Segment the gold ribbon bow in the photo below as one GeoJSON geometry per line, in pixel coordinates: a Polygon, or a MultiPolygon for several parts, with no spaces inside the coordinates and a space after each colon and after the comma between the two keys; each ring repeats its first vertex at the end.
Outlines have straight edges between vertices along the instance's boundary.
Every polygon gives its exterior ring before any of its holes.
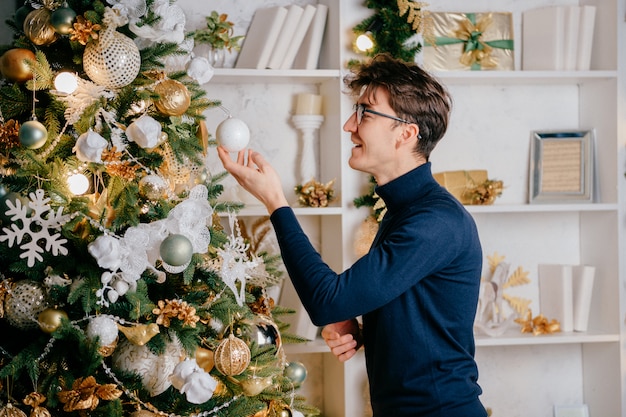
{"type": "Polygon", "coordinates": [[[497,67],[497,62],[491,55],[493,48],[481,40],[482,35],[487,28],[493,23],[493,18],[491,12],[482,16],[480,20],[475,24],[467,17],[459,23],[459,27],[454,33],[457,38],[463,40],[465,44],[464,51],[459,61],[464,65],[471,66],[476,63],[483,68],[493,68],[497,67]]]}

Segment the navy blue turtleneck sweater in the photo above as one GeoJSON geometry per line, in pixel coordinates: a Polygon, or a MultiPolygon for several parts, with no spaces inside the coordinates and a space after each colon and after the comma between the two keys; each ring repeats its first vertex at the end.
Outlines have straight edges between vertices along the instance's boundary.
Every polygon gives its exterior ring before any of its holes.
{"type": "Polygon", "coordinates": [[[429,162],[386,184],[376,188],[376,193],[385,201],[387,211],[370,250],[351,267],[340,274],[331,270],[312,246],[298,223],[293,211],[287,207],[276,210],[271,216],[286,268],[304,306],[314,323],[321,326],[363,315],[363,340],[374,416],[469,417],[483,417],[488,415],[477,397],[481,394],[474,356],[473,324],[478,297],[482,264],[482,251],[474,221],[461,204],[434,180],[429,162]]]}

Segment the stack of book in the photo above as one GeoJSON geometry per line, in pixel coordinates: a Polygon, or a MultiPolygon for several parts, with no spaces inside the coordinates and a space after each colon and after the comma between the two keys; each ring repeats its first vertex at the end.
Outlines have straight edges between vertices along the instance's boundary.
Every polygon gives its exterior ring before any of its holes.
{"type": "Polygon", "coordinates": [[[586,265],[540,264],[538,269],[540,313],[549,320],[555,319],[560,322],[561,330],[565,332],[578,331],[587,331],[592,298],[593,286],[595,274],[595,267],[586,265]]]}
{"type": "Polygon", "coordinates": [[[328,13],[328,7],[322,4],[305,6],[291,5],[257,9],[253,17],[235,64],[235,68],[272,69],[317,69],[318,61],[328,13]]]}
{"type": "Polygon", "coordinates": [[[523,13],[522,32],[522,70],[544,70],[585,71],[590,69],[596,10],[595,6],[550,6],[529,10],[523,13]]]}

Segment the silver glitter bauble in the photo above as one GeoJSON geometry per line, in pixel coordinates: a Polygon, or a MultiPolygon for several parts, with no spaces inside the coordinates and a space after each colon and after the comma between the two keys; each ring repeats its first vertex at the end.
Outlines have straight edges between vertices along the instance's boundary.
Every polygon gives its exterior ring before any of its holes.
{"type": "Polygon", "coordinates": [[[11,289],[5,301],[5,317],[11,325],[20,329],[25,330],[40,328],[36,318],[40,313],[48,307],[45,297],[45,292],[43,287],[40,283],[30,280],[17,281],[11,289]]]}

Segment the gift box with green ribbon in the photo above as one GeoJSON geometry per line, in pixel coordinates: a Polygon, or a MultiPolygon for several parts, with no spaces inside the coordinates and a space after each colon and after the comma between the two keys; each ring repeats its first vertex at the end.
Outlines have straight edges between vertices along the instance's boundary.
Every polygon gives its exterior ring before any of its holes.
{"type": "Polygon", "coordinates": [[[462,13],[432,12],[429,33],[425,34],[426,44],[424,51],[424,67],[431,71],[454,70],[514,70],[514,52],[512,14],[507,12],[475,13],[462,13]]]}

